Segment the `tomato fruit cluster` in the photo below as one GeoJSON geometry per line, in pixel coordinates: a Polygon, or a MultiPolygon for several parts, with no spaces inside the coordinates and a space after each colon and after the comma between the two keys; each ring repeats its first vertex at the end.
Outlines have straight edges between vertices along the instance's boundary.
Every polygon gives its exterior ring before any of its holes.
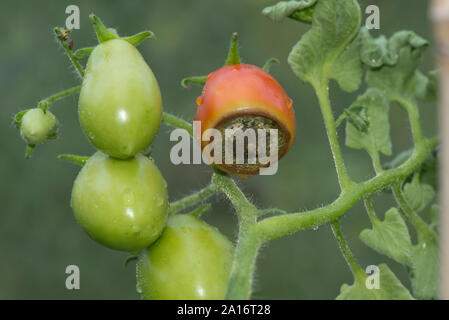
{"type": "Polygon", "coordinates": [[[168,199],[165,181],[153,161],[139,153],[150,145],[158,131],[162,115],[162,102],[160,90],[155,76],[137,49],[128,41],[115,37],[99,43],[92,52],[88,60],[79,98],[78,113],[82,129],[90,142],[99,150],[86,163],[75,180],[72,192],[71,206],[78,222],[91,238],[110,248],[136,253],[148,246],[158,238],[165,226],[167,217],[168,199]]]}
{"type": "Polygon", "coordinates": [[[132,43],[113,35],[100,43],[90,54],[80,93],[78,113],[82,129],[90,143],[99,150],[85,162],[74,183],[72,191],[71,204],[76,219],[90,237],[106,247],[139,255],[137,266],[137,287],[143,299],[221,299],[225,297],[233,254],[233,244],[217,230],[199,219],[188,214],[168,216],[168,199],[166,182],[153,161],[140,153],[151,144],[159,128],[162,114],[162,103],[160,90],[156,79],[151,70],[132,43]]]}

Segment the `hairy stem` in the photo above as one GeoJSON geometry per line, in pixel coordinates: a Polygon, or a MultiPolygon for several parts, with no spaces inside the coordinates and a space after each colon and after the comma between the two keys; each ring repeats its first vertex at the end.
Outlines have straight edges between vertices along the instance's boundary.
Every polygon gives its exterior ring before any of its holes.
{"type": "Polygon", "coordinates": [[[50,104],[65,97],[69,96],[80,91],[81,89],[81,85],[80,85],[62,91],[54,94],[44,99],[39,102],[38,107],[43,109],[47,111],[50,105],[50,104]]]}
{"type": "Polygon", "coordinates": [[[239,239],[235,250],[234,259],[232,266],[231,273],[226,299],[235,300],[250,299],[252,290],[252,282],[255,269],[255,263],[258,250],[261,244],[260,240],[254,230],[241,225],[239,233],[239,239]]]}
{"type": "Polygon", "coordinates": [[[174,202],[170,203],[169,214],[175,214],[196,204],[209,198],[215,194],[219,189],[213,184],[209,184],[209,185],[198,191],[192,194],[174,202]]]}
{"type": "Polygon", "coordinates": [[[368,214],[370,220],[373,225],[377,223],[378,223],[379,220],[375,212],[371,197],[366,197],[365,199],[364,197],[364,202],[365,208],[368,214]]]}
{"type": "Polygon", "coordinates": [[[384,171],[375,177],[363,183],[351,185],[346,192],[341,194],[335,201],[328,205],[308,211],[270,217],[261,221],[257,225],[258,233],[263,237],[263,241],[268,241],[282,237],[304,229],[308,229],[337,219],[350,209],[353,205],[363,197],[367,196],[388,186],[397,181],[405,178],[415,171],[426,159],[431,150],[437,143],[438,139],[428,139],[430,140],[421,141],[417,146],[412,156],[403,164],[396,168],[384,171]]]}
{"type": "Polygon", "coordinates": [[[354,257],[345,239],[341,230],[340,220],[335,220],[330,223],[334,235],[338,242],[341,251],[350,269],[354,276],[355,277],[356,277],[361,274],[364,274],[364,272],[360,266],[359,266],[354,257]]]}
{"type": "Polygon", "coordinates": [[[249,299],[251,295],[253,276],[258,249],[261,243],[260,238],[254,227],[256,223],[258,212],[257,208],[249,201],[231,178],[220,172],[216,171],[212,178],[212,182],[219,187],[222,192],[228,197],[236,210],[239,218],[239,236],[235,251],[228,288],[226,299],[249,299]]]}
{"type": "Polygon", "coordinates": [[[426,237],[430,237],[434,240],[438,239],[434,232],[422,219],[409,205],[407,201],[404,196],[402,189],[402,182],[398,183],[393,184],[392,188],[394,196],[397,202],[401,208],[405,215],[409,220],[417,231],[418,233],[418,237],[421,238],[424,236],[426,237]]]}
{"type": "Polygon", "coordinates": [[[337,127],[332,112],[332,110],[329,98],[328,87],[328,82],[326,81],[325,83],[313,84],[315,90],[318,98],[324,120],[327,134],[335,165],[340,186],[342,191],[345,192],[350,186],[353,182],[349,177],[346,169],[341,151],[340,146],[337,135],[337,127]]]}
{"type": "Polygon", "coordinates": [[[191,136],[192,134],[193,136],[193,128],[191,124],[184,120],[171,114],[164,112],[162,118],[163,122],[164,122],[168,125],[174,127],[187,130],[191,136]]]}
{"type": "Polygon", "coordinates": [[[59,28],[55,28],[54,30],[56,37],[63,48],[65,52],[69,58],[71,62],[78,74],[81,79],[84,77],[84,70],[83,68],[77,60],[77,58],[72,52],[68,46],[64,38],[61,34],[61,29],[59,28]]]}

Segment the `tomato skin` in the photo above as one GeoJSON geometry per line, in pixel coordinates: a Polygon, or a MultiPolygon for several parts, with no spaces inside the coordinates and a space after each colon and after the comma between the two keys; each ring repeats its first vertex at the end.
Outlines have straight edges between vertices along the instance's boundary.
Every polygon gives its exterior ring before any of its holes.
{"type": "MultiPolygon", "coordinates": [[[[270,74],[255,66],[246,64],[236,64],[222,67],[208,75],[202,94],[197,100],[198,107],[194,120],[201,121],[201,135],[208,129],[218,129],[220,125],[228,120],[246,117],[245,121],[262,116],[275,122],[283,133],[284,140],[279,144],[283,148],[278,150],[279,159],[285,155],[294,144],[296,127],[294,111],[292,105],[292,101],[281,86],[270,74]]],[[[222,170],[229,173],[233,173],[246,178],[259,172],[257,167],[239,168],[222,164],[214,164],[222,170]]],[[[207,145],[208,141],[202,141],[202,149],[207,145]]]]}
{"type": "Polygon", "coordinates": [[[38,144],[42,143],[46,140],[52,136],[56,134],[57,128],[57,121],[54,115],[49,111],[44,112],[41,108],[34,108],[27,111],[24,115],[21,120],[20,131],[22,136],[24,140],[31,144],[38,144]]]}
{"type": "Polygon", "coordinates": [[[200,98],[196,115],[194,119],[202,122],[202,132],[210,128],[215,128],[219,122],[230,115],[239,113],[268,115],[281,124],[290,133],[291,137],[290,144],[293,144],[295,133],[295,118],[291,100],[280,85],[270,74],[255,66],[246,64],[239,64],[222,67],[209,75],[200,98]]]}
{"type": "Polygon", "coordinates": [[[159,239],[152,245],[141,252],[137,265],[137,287],[143,299],[160,300],[179,300],[186,299],[199,300],[224,299],[226,293],[231,267],[233,252],[233,244],[215,228],[196,218],[186,214],[169,217],[166,228],[159,239]]]}
{"type": "Polygon", "coordinates": [[[139,155],[132,159],[122,160],[112,158],[101,152],[96,152],[87,162],[79,173],[74,183],[71,200],[71,205],[76,219],[89,236],[98,242],[113,249],[136,253],[151,244],[159,237],[166,223],[168,205],[166,183],[155,164],[146,157],[139,155]]]}
{"type": "Polygon", "coordinates": [[[126,41],[118,38],[101,43],[94,49],[89,58],[80,94],[78,112],[81,125],[90,142],[99,150],[113,157],[123,159],[129,158],[144,150],[154,139],[158,131],[162,115],[162,102],[160,90],[155,76],[137,49],[126,41]]]}

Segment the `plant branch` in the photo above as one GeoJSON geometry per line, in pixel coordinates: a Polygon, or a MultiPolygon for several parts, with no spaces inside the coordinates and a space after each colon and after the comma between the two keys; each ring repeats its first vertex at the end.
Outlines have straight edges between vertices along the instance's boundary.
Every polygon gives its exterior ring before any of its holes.
{"type": "Polygon", "coordinates": [[[60,28],[56,27],[54,30],[56,37],[61,45],[65,51],[71,62],[78,74],[81,79],[84,77],[84,70],[83,68],[77,60],[77,58],[72,52],[68,46],[66,42],[66,38],[62,33],[60,28]]]}
{"type": "Polygon", "coordinates": [[[52,95],[44,99],[39,102],[38,107],[44,110],[45,111],[49,109],[51,103],[52,103],[63,98],[71,95],[80,91],[81,89],[81,85],[79,85],[59,92],[52,95]]]}
{"type": "Polygon", "coordinates": [[[261,239],[255,229],[256,221],[258,213],[257,209],[245,196],[232,179],[222,172],[215,170],[212,179],[212,183],[218,186],[223,193],[227,196],[236,210],[239,218],[239,231],[238,242],[235,251],[228,288],[226,299],[249,299],[251,295],[253,276],[258,249],[261,243],[261,239]]]}
{"type": "Polygon", "coordinates": [[[354,182],[349,178],[344,162],[341,151],[340,146],[337,135],[337,128],[332,112],[332,110],[329,98],[328,87],[328,80],[323,85],[322,83],[318,84],[313,83],[313,86],[317,95],[321,109],[325,124],[325,126],[335,165],[340,186],[342,191],[346,192],[354,182]]]}
{"type": "Polygon", "coordinates": [[[402,182],[393,184],[392,188],[394,196],[397,202],[401,208],[405,215],[409,220],[417,231],[418,233],[418,237],[421,238],[424,236],[429,237],[436,241],[437,237],[435,233],[422,219],[409,205],[407,201],[404,196],[402,189],[402,182]]]}
{"type": "Polygon", "coordinates": [[[367,212],[372,225],[374,225],[379,222],[379,220],[375,212],[371,197],[366,197],[365,196],[364,201],[365,208],[367,212]]]}
{"type": "Polygon", "coordinates": [[[198,203],[203,201],[209,198],[218,192],[218,188],[213,184],[209,184],[209,185],[198,191],[192,194],[174,202],[170,203],[169,214],[175,214],[183,210],[193,206],[198,203]]]}
{"type": "Polygon", "coordinates": [[[356,277],[361,274],[364,274],[364,272],[360,266],[359,266],[354,257],[345,239],[341,230],[340,220],[335,220],[330,223],[334,235],[339,245],[341,251],[351,271],[355,278],[356,277]]]}
{"type": "Polygon", "coordinates": [[[261,221],[257,225],[258,232],[265,242],[282,237],[304,229],[309,229],[337,219],[350,209],[353,205],[363,197],[374,193],[386,187],[399,180],[404,179],[412,173],[424,162],[431,151],[438,141],[437,139],[429,139],[420,142],[416,147],[412,156],[403,164],[396,168],[384,171],[375,177],[363,183],[351,185],[346,192],[341,194],[336,200],[329,205],[308,211],[270,217],[261,221]]]}
{"type": "Polygon", "coordinates": [[[162,118],[163,122],[170,126],[187,130],[192,137],[193,134],[193,128],[191,124],[184,120],[178,117],[168,113],[164,112],[162,118]]]}

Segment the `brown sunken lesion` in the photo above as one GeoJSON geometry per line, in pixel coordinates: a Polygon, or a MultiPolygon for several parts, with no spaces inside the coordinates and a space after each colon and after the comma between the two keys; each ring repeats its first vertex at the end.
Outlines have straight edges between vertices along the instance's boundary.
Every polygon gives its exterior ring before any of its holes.
{"type": "Polygon", "coordinates": [[[269,166],[269,164],[260,164],[258,155],[260,150],[257,144],[258,138],[257,129],[265,129],[266,135],[265,139],[266,155],[269,157],[271,153],[270,146],[270,138],[269,129],[277,129],[278,135],[278,160],[286,153],[290,140],[290,136],[287,130],[276,121],[266,115],[260,113],[258,114],[235,114],[221,121],[215,128],[220,131],[222,138],[222,164],[218,166],[229,172],[244,174],[257,174],[260,168],[269,166]],[[227,143],[232,143],[233,149],[233,164],[225,164],[226,144],[226,138],[225,129],[238,130],[242,130],[244,133],[246,129],[251,129],[255,130],[256,144],[249,143],[248,137],[245,137],[244,142],[244,164],[236,164],[236,139],[234,135],[228,136],[228,140],[233,139],[227,143]],[[247,163],[250,157],[255,159],[255,164],[247,163]]]}

